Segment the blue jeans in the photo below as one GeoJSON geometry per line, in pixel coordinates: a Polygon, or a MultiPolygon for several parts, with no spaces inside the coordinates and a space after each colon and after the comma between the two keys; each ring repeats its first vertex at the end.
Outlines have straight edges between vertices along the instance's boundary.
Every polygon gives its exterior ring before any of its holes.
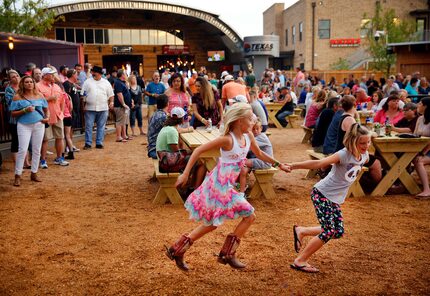
{"type": "Polygon", "coordinates": [[[99,145],[103,145],[105,127],[108,116],[108,111],[85,111],[85,144],[91,146],[92,144],[92,131],[95,121],[97,127],[96,134],[96,144],[99,145]]]}
{"type": "Polygon", "coordinates": [[[288,123],[288,122],[284,119],[288,116],[293,114],[295,112],[291,111],[285,111],[281,112],[278,112],[276,115],[276,117],[283,127],[286,127],[288,123]]]}
{"type": "Polygon", "coordinates": [[[148,152],[148,157],[152,158],[153,159],[157,159],[157,155],[156,150],[151,150],[153,151],[148,152]]]}
{"type": "Polygon", "coordinates": [[[136,108],[130,110],[130,126],[133,127],[135,126],[135,121],[137,118],[138,126],[138,127],[142,127],[142,110],[140,105],[138,105],[134,107],[136,108]]]}

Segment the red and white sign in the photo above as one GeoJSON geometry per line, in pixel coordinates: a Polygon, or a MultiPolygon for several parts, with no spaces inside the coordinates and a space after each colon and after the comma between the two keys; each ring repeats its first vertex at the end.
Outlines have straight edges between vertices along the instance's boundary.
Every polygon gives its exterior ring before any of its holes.
{"type": "Polygon", "coordinates": [[[162,54],[165,55],[177,55],[190,54],[189,47],[188,45],[166,45],[162,46],[162,54]]]}
{"type": "Polygon", "coordinates": [[[330,39],[330,47],[357,47],[360,45],[361,41],[361,39],[359,38],[344,38],[340,39],[330,39]]]}

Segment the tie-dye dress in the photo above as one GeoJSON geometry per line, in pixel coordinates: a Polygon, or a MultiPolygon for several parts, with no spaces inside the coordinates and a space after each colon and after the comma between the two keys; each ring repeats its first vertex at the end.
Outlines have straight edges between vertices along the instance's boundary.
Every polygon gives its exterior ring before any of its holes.
{"type": "Polygon", "coordinates": [[[206,225],[220,226],[226,219],[234,219],[241,216],[244,217],[250,216],[255,210],[252,206],[244,197],[244,195],[235,190],[234,185],[240,173],[241,168],[244,166],[246,158],[250,145],[250,140],[247,134],[244,134],[246,143],[244,147],[240,146],[234,134],[229,133],[233,140],[233,148],[229,151],[220,150],[221,156],[215,168],[207,174],[203,182],[187,199],[185,203],[185,208],[190,214],[190,219],[196,221],[201,221],[206,225]]]}

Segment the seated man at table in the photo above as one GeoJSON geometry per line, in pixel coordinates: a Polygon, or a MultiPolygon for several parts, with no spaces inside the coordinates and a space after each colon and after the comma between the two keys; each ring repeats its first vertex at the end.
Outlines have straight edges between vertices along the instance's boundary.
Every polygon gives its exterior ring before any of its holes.
{"type": "Polygon", "coordinates": [[[412,133],[414,132],[418,117],[417,112],[417,107],[415,103],[409,102],[404,105],[403,110],[404,117],[399,121],[392,127],[392,130],[398,133],[412,133]]]}
{"type": "Polygon", "coordinates": [[[147,132],[148,144],[147,148],[148,152],[148,157],[155,159],[157,159],[156,148],[156,143],[158,135],[161,129],[162,129],[167,118],[167,114],[168,102],[169,98],[163,94],[158,96],[156,100],[157,110],[153,114],[150,119],[148,127],[148,134],[147,132]]]}
{"type": "Polygon", "coordinates": [[[288,89],[289,88],[283,87],[280,91],[280,95],[277,102],[279,103],[283,103],[284,104],[281,109],[277,112],[276,117],[280,123],[285,128],[288,124],[287,120],[285,118],[289,116],[290,115],[294,114],[294,106],[292,98],[288,89]]]}

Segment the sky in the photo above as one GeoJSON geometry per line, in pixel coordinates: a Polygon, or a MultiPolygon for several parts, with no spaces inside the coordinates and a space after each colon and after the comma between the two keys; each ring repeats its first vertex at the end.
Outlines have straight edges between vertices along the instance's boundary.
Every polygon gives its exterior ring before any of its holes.
{"type": "MultiPolygon", "coordinates": [[[[210,1],[198,0],[177,0],[161,1],[151,0],[153,1],[181,5],[205,11],[211,13],[219,15],[221,20],[225,22],[229,26],[238,34],[242,37],[248,36],[261,35],[263,34],[263,12],[275,3],[284,3],[284,10],[299,0],[277,1],[270,1],[232,0],[214,0],[210,1]]],[[[74,2],[74,1],[48,0],[47,2],[52,5],[74,2]]]]}

